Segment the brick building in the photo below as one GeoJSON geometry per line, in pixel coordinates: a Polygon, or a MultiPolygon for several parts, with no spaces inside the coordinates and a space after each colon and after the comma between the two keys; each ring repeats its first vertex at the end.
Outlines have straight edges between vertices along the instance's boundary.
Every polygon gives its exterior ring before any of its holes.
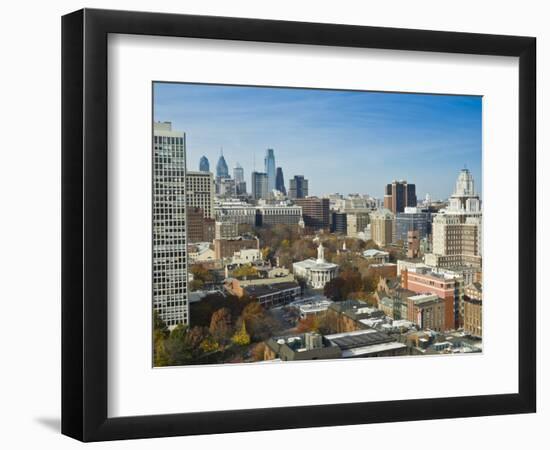
{"type": "Polygon", "coordinates": [[[229,258],[233,257],[234,253],[246,249],[259,249],[259,241],[256,237],[250,236],[241,236],[234,239],[214,239],[214,244],[215,258],[218,259],[229,258]]]}
{"type": "Polygon", "coordinates": [[[453,274],[442,272],[436,272],[424,267],[419,267],[401,271],[401,282],[403,288],[420,294],[435,294],[445,302],[445,330],[457,329],[462,326],[463,318],[463,300],[464,282],[462,277],[453,274]]]}

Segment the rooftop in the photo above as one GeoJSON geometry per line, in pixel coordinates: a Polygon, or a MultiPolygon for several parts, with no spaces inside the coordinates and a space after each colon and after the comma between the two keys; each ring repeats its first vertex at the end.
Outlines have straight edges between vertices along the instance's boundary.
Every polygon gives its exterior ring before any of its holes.
{"type": "Polygon", "coordinates": [[[282,282],[282,283],[259,285],[248,285],[243,288],[247,294],[253,297],[260,297],[295,288],[299,288],[298,283],[294,282],[282,282]]]}

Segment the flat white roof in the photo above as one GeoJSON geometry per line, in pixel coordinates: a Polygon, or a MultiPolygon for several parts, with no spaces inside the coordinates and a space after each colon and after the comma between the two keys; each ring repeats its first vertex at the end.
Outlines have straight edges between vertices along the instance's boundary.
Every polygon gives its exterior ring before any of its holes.
{"type": "Polygon", "coordinates": [[[398,349],[406,347],[406,345],[402,343],[398,342],[386,342],[388,343],[383,343],[346,350],[342,351],[342,358],[358,356],[375,353],[383,351],[398,349]]]}

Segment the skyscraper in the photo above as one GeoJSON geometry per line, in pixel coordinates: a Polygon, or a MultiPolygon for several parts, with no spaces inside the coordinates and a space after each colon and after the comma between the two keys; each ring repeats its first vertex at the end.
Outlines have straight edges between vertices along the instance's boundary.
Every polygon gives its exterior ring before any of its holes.
{"type": "Polygon", "coordinates": [[[277,167],[276,172],[276,174],[275,189],[286,195],[286,190],[284,182],[284,178],[283,171],[281,167],[277,167]]]}
{"type": "Polygon", "coordinates": [[[474,187],[474,180],[472,175],[468,169],[464,168],[460,172],[456,182],[455,190],[449,199],[449,205],[448,212],[457,213],[470,217],[481,217],[481,202],[478,195],[476,195],[474,187]]]}
{"type": "Polygon", "coordinates": [[[268,185],[267,186],[268,192],[271,192],[275,187],[275,181],[276,175],[274,151],[273,149],[267,149],[265,158],[264,160],[265,172],[267,175],[267,181],[268,185]]]}
{"type": "Polygon", "coordinates": [[[233,170],[233,177],[235,181],[236,184],[244,181],[244,170],[241,165],[237,162],[233,170]]]}
{"type": "Polygon", "coordinates": [[[394,181],[391,183],[386,185],[384,195],[384,208],[388,209],[395,214],[403,212],[405,207],[415,207],[417,203],[415,184],[409,184],[406,180],[394,181]]]}
{"type": "Polygon", "coordinates": [[[258,172],[252,172],[251,178],[252,190],[252,197],[257,200],[263,198],[267,198],[268,190],[268,177],[266,173],[258,172]]]}
{"type": "Polygon", "coordinates": [[[199,166],[199,171],[204,172],[208,172],[210,171],[210,167],[208,158],[206,156],[202,156],[200,159],[199,166]]]}
{"type": "Polygon", "coordinates": [[[186,174],[185,135],[181,132],[173,131],[171,122],[155,122],[154,127],[153,169],[154,173],[153,214],[153,308],[170,328],[180,323],[189,324],[187,289],[186,216],[186,174]]]}
{"type": "Polygon", "coordinates": [[[222,152],[216,166],[216,178],[218,179],[225,178],[229,178],[229,175],[228,166],[226,162],[222,152]]]}
{"type": "Polygon", "coordinates": [[[246,194],[246,183],[244,180],[244,170],[241,165],[237,162],[237,163],[233,170],[233,176],[235,184],[235,191],[236,195],[242,195],[246,194]]]}
{"type": "Polygon", "coordinates": [[[304,198],[308,196],[308,180],[302,175],[295,175],[294,178],[290,179],[289,197],[292,199],[304,198]]]}

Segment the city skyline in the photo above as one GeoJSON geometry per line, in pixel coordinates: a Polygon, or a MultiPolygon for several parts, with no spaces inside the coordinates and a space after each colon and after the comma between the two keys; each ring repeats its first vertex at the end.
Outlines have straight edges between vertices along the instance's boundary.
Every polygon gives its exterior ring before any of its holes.
{"type": "MultiPolygon", "coordinates": [[[[252,170],[263,171],[263,161],[267,148],[274,149],[276,166],[283,168],[286,183],[296,175],[303,175],[310,181],[310,195],[361,193],[383,198],[383,187],[394,179],[406,179],[417,185],[417,195],[421,200],[428,192],[433,199],[445,199],[450,194],[447,180],[455,174],[457,169],[466,166],[477,180],[481,180],[481,97],[296,89],[155,83],[155,121],[171,120],[175,129],[187,132],[187,148],[188,170],[198,170],[200,157],[207,156],[211,168],[217,164],[222,146],[229,169],[239,163],[244,169],[245,180],[250,180],[252,170]],[[362,178],[360,184],[354,179],[356,174],[362,178]],[[317,151],[324,158],[315,158],[317,151]]],[[[481,182],[475,189],[481,195],[481,182]]]]}

